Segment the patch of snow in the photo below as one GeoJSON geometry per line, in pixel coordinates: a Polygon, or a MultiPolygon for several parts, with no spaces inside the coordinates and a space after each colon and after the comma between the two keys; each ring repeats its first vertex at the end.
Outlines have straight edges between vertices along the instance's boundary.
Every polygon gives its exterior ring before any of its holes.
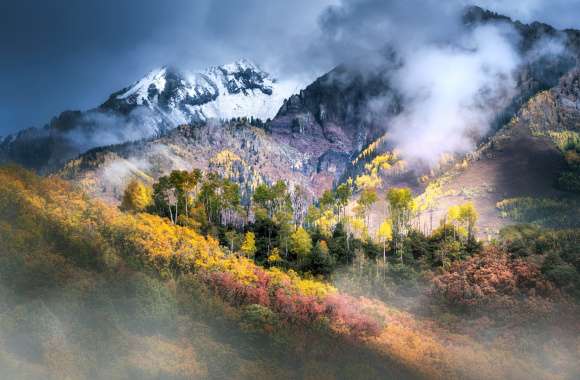
{"type": "Polygon", "coordinates": [[[264,121],[275,116],[285,99],[292,95],[296,89],[289,85],[284,83],[274,83],[272,86],[272,95],[264,94],[260,89],[252,89],[248,90],[244,93],[230,94],[226,89],[222,87],[218,96],[215,101],[195,106],[186,105],[187,109],[192,113],[198,113],[205,119],[213,118],[220,119],[228,119],[240,117],[251,117],[258,118],[264,121]]]}
{"type": "Polygon", "coordinates": [[[242,71],[244,71],[248,69],[255,71],[262,71],[260,67],[256,64],[255,63],[244,58],[232,63],[221,66],[221,68],[230,73],[242,71]]]}
{"type": "Polygon", "coordinates": [[[141,105],[145,100],[149,100],[148,99],[149,90],[152,86],[157,89],[159,93],[165,89],[166,81],[166,74],[167,70],[164,66],[163,68],[156,69],[152,71],[139,81],[134,84],[129,90],[122,94],[116,97],[119,99],[126,99],[136,94],[135,103],[141,105]]]}

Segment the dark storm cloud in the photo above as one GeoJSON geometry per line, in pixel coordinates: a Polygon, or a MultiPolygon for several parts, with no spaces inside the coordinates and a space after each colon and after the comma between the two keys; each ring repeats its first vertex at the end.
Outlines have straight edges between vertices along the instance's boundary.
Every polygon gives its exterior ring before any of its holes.
{"type": "Polygon", "coordinates": [[[0,7],[0,73],[2,84],[0,103],[5,117],[1,120],[3,132],[43,122],[60,110],[70,107],[86,108],[93,105],[119,84],[135,77],[137,71],[143,70],[146,64],[132,54],[147,40],[166,30],[167,21],[180,16],[171,8],[160,2],[153,7],[153,1],[68,1],[64,0],[38,1],[23,0],[19,1],[3,1],[0,7]]]}
{"type": "Polygon", "coordinates": [[[164,64],[179,64],[195,69],[244,57],[266,64],[270,63],[269,56],[289,47],[284,42],[304,39],[304,34],[316,27],[316,16],[330,1],[301,0],[292,2],[217,0],[85,0],[20,0],[16,1],[2,0],[0,4],[0,129],[0,136],[25,127],[42,125],[62,110],[91,108],[104,101],[107,95],[139,78],[152,68],[164,64]]]}
{"type": "MultiPolygon", "coordinates": [[[[241,1],[233,0],[35,0],[2,0],[0,7],[0,136],[25,127],[42,125],[62,110],[91,108],[104,101],[106,96],[137,79],[154,67],[168,63],[194,69],[227,62],[243,57],[252,59],[279,75],[296,77],[304,83],[340,62],[356,57],[382,41],[382,36],[372,31],[373,26],[380,30],[384,15],[397,16],[399,29],[390,32],[408,38],[424,38],[423,28],[430,27],[432,38],[445,37],[440,33],[453,33],[447,25],[438,25],[432,11],[436,7],[437,15],[455,12],[463,1],[376,1],[304,0],[284,1],[254,0],[241,1]],[[357,39],[349,38],[349,45],[344,45],[337,31],[352,33],[357,39]],[[361,30],[357,25],[367,26],[361,30]]],[[[529,0],[517,1],[481,0],[480,4],[527,21],[537,18],[562,28],[573,27],[580,8],[579,0],[529,0]]]]}

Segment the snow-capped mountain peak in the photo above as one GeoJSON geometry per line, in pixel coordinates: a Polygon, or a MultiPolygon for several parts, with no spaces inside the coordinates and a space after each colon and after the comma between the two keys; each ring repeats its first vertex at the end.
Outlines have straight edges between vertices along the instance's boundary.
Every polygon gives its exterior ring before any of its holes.
{"type": "Polygon", "coordinates": [[[113,95],[102,107],[131,112],[135,108],[144,107],[161,114],[162,118],[172,126],[213,118],[226,119],[237,117],[253,117],[265,120],[274,116],[286,98],[290,96],[295,89],[280,83],[251,60],[242,59],[232,63],[213,67],[203,71],[191,72],[166,66],[153,70],[140,80],[113,95]]]}

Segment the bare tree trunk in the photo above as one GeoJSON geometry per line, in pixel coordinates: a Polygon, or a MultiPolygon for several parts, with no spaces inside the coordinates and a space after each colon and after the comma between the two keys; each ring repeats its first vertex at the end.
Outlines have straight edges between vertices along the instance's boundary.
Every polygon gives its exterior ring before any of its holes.
{"type": "Polygon", "coordinates": [[[178,216],[178,197],[175,202],[175,220],[174,224],[178,223],[177,222],[178,216]]]}
{"type": "Polygon", "coordinates": [[[386,263],[386,239],[384,239],[383,242],[383,264],[386,263]]]}
{"type": "Polygon", "coordinates": [[[170,219],[173,224],[175,224],[174,217],[173,219],[173,214],[172,210],[171,205],[172,204],[168,203],[168,207],[170,215],[170,219]]]}

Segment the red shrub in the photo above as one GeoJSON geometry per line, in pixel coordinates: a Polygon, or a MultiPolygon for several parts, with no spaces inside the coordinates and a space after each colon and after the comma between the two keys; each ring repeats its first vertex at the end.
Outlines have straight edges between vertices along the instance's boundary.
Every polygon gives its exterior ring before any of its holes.
{"type": "Polygon", "coordinates": [[[476,306],[486,304],[493,306],[508,303],[513,303],[523,296],[542,296],[546,297],[554,293],[554,287],[543,278],[537,266],[519,259],[513,259],[506,253],[494,247],[489,247],[482,253],[462,262],[456,262],[448,272],[433,279],[433,294],[439,298],[451,304],[466,306],[476,306]]]}
{"type": "Polygon", "coordinates": [[[367,315],[361,314],[357,298],[336,294],[328,295],[322,298],[315,296],[304,295],[287,288],[273,286],[267,272],[257,268],[255,272],[257,279],[251,283],[246,285],[235,279],[230,273],[222,272],[200,273],[202,280],[215,292],[227,302],[235,306],[258,304],[269,308],[278,314],[282,323],[297,323],[308,325],[318,321],[328,321],[333,328],[356,338],[378,334],[380,330],[379,323],[367,315]]]}
{"type": "Polygon", "coordinates": [[[378,335],[380,328],[378,321],[365,314],[361,313],[360,306],[358,300],[350,296],[334,294],[325,298],[325,305],[326,313],[343,328],[347,329],[348,333],[354,337],[371,336],[378,335]]]}

